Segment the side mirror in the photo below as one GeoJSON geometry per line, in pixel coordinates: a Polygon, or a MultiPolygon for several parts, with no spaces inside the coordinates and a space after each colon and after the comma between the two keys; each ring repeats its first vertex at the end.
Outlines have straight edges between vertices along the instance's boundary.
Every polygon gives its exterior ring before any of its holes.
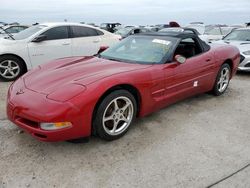
{"type": "Polygon", "coordinates": [[[174,58],[178,63],[182,64],[186,62],[186,58],[184,56],[180,55],[176,55],[174,58]]]}
{"type": "Polygon", "coordinates": [[[96,54],[99,54],[109,48],[108,46],[101,46],[99,49],[98,53],[96,54]]]}
{"type": "Polygon", "coordinates": [[[31,41],[34,42],[41,42],[47,39],[47,36],[45,35],[40,35],[36,37],[31,41]]]}

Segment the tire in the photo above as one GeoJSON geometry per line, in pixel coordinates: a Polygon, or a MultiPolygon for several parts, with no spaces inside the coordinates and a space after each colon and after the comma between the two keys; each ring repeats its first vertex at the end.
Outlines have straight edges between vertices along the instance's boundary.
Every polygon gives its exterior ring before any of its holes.
{"type": "Polygon", "coordinates": [[[223,94],[227,89],[230,81],[231,70],[230,66],[226,63],[222,65],[217,75],[216,79],[212,92],[215,96],[219,96],[223,94]]]}
{"type": "Polygon", "coordinates": [[[26,72],[25,64],[24,63],[20,58],[10,55],[6,55],[1,57],[0,58],[0,79],[4,81],[13,81],[15,80],[26,72]]]}
{"type": "Polygon", "coordinates": [[[128,130],[130,126],[134,120],[136,116],[137,110],[137,106],[136,101],[134,97],[131,93],[126,90],[116,90],[104,98],[97,108],[95,115],[94,113],[93,128],[95,133],[101,138],[105,140],[110,141],[117,139],[123,136],[128,130]]]}

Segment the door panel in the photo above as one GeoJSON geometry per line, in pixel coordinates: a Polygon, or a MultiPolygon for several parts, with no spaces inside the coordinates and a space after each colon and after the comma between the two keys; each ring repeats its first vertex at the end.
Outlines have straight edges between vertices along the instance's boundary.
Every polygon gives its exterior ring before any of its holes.
{"type": "Polygon", "coordinates": [[[99,50],[99,48],[101,41],[100,33],[95,29],[84,26],[71,26],[72,44],[72,50],[73,56],[90,56],[96,54],[99,50]]]}
{"type": "Polygon", "coordinates": [[[28,44],[29,54],[32,64],[33,67],[37,66],[41,64],[46,63],[52,60],[59,58],[67,57],[72,56],[71,49],[71,39],[62,39],[58,40],[50,40],[37,43],[35,42],[31,42],[28,44]]]}
{"type": "Polygon", "coordinates": [[[176,95],[180,97],[181,98],[183,98],[207,91],[211,86],[211,80],[213,79],[214,75],[214,60],[211,55],[207,52],[187,59],[185,63],[181,64],[177,63],[175,64],[177,65],[174,71],[175,77],[173,84],[171,87],[176,90],[176,95]]]}
{"type": "Polygon", "coordinates": [[[29,42],[28,44],[29,54],[32,64],[33,68],[34,67],[43,63],[45,63],[58,58],[62,58],[72,56],[71,47],[71,40],[69,37],[69,30],[68,26],[57,26],[55,27],[50,28],[46,31],[39,35],[41,36],[42,35],[46,37],[47,38],[43,41],[39,42],[29,42]]]}
{"type": "Polygon", "coordinates": [[[73,56],[88,56],[96,54],[98,52],[101,40],[102,39],[98,36],[93,36],[89,37],[85,37],[73,38],[72,41],[72,52],[73,56]]]}

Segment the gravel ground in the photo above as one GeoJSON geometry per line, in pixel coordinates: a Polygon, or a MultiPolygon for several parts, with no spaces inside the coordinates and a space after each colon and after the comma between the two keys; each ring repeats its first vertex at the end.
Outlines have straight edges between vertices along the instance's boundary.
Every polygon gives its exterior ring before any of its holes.
{"type": "MultiPolygon", "coordinates": [[[[138,119],[125,136],[117,141],[106,142],[96,138],[91,138],[89,143],[75,144],[65,142],[53,143],[41,143],[25,133],[21,133],[18,128],[6,119],[5,103],[7,90],[10,83],[0,82],[0,188],[11,187],[106,187],[193,187],[207,187],[237,171],[250,163],[250,118],[249,114],[250,104],[250,74],[240,73],[232,80],[229,89],[223,96],[217,97],[206,94],[200,95],[180,102],[144,118],[138,119]]],[[[250,187],[250,167],[248,166],[227,179],[215,185],[214,187],[250,187]]]]}

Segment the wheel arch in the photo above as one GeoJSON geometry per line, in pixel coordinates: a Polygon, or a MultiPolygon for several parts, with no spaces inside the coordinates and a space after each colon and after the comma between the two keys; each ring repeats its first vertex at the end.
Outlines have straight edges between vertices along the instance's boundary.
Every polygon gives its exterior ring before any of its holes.
{"type": "MultiPolygon", "coordinates": [[[[93,125],[94,115],[96,112],[98,108],[98,107],[105,97],[107,96],[114,91],[122,89],[126,90],[132,94],[135,98],[137,107],[137,112],[136,116],[138,116],[140,111],[141,101],[141,95],[138,89],[134,86],[130,84],[119,84],[114,86],[113,86],[106,90],[101,96],[96,103],[92,114],[92,125],[93,125]]],[[[96,134],[95,133],[95,130],[93,130],[93,126],[92,127],[92,133],[96,134]]]]}
{"type": "Polygon", "coordinates": [[[231,70],[230,79],[232,78],[233,65],[233,61],[231,59],[227,59],[225,60],[224,60],[223,64],[228,64],[229,65],[231,70]]]}

